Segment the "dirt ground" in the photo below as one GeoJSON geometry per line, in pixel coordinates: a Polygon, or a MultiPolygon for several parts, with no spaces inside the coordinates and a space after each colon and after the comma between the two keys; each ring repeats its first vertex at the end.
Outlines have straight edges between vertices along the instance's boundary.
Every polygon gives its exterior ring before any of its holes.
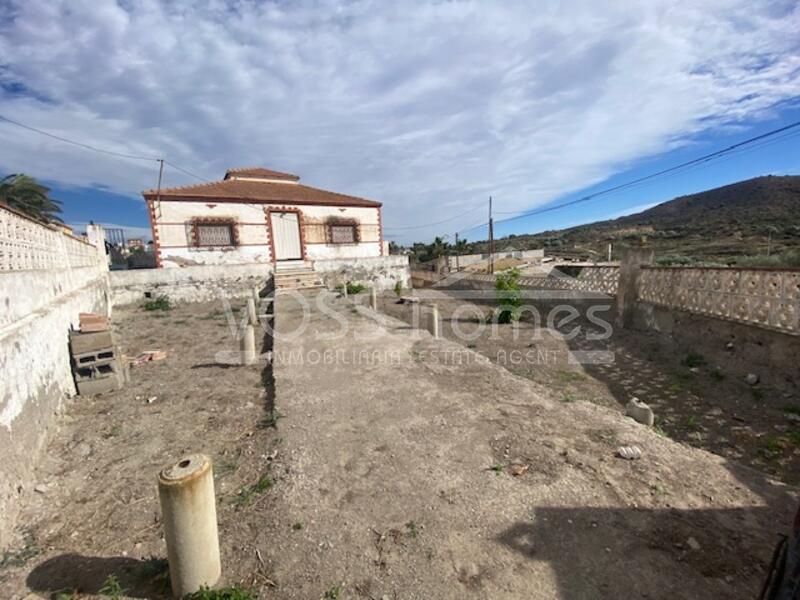
{"type": "MultiPolygon", "coordinates": [[[[260,598],[324,599],[533,598],[753,598],[760,585],[777,535],[787,527],[796,505],[796,491],[722,458],[682,445],[582,398],[564,402],[574,380],[552,387],[487,362],[463,346],[414,332],[400,320],[386,319],[381,325],[350,300],[328,298],[331,314],[312,308],[304,334],[276,340],[274,366],[226,367],[215,363],[215,352],[238,347],[220,303],[185,305],[163,314],[121,309],[114,316],[126,355],[155,347],[169,351],[168,359],[132,370],[130,384],[120,392],[72,402],[39,470],[40,493],[26,495],[16,546],[0,562],[0,598],[50,598],[61,592],[74,592],[73,598],[96,598],[111,574],[131,598],[166,598],[169,592],[155,478],[159,469],[187,452],[207,452],[214,460],[224,585],[241,584],[260,598]],[[641,460],[629,462],[613,456],[618,445],[635,443],[645,451],[641,460]]],[[[298,302],[278,297],[276,322],[280,333],[292,332],[304,321],[298,302]]]]}
{"type": "MultiPolygon", "coordinates": [[[[637,397],[655,409],[657,429],[671,438],[750,466],[788,483],[800,484],[800,396],[795,385],[787,382],[782,385],[759,384],[753,387],[731,373],[736,358],[732,353],[716,363],[706,359],[703,353],[685,349],[681,351],[659,339],[659,334],[614,328],[608,340],[592,341],[592,335],[602,334],[604,329],[586,320],[585,307],[579,309],[581,318],[558,328],[545,326],[534,339],[535,328],[531,322],[521,322],[517,333],[511,326],[499,326],[494,333],[490,326],[477,323],[478,315],[490,315],[492,307],[484,303],[475,304],[442,291],[427,289],[416,292],[427,303],[435,302],[439,307],[445,337],[461,342],[516,374],[541,384],[558,394],[564,402],[588,401],[622,411],[631,397],[637,397]],[[613,364],[573,364],[568,357],[575,351],[606,351],[614,354],[613,364]],[[578,325],[580,334],[570,341],[564,337],[578,325]],[[474,339],[458,338],[456,331],[474,339]]],[[[381,296],[381,311],[409,322],[413,317],[411,304],[398,304],[395,294],[381,296]]],[[[598,316],[612,321],[612,312],[597,312],[598,316]]],[[[774,372],[771,381],[781,380],[774,372]]]]}

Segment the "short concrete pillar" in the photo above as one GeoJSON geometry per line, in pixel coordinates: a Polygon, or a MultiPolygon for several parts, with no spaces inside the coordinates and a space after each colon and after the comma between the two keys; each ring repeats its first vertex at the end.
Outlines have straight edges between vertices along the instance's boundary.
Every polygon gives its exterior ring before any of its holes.
{"type": "Polygon", "coordinates": [[[348,287],[347,282],[344,282],[343,287],[343,297],[346,298],[348,297],[348,287]]]}
{"type": "Polygon", "coordinates": [[[256,303],[260,303],[260,286],[256,285],[257,286],[254,286],[252,291],[253,293],[253,298],[256,303]]]}
{"type": "Polygon", "coordinates": [[[377,301],[377,291],[375,287],[371,287],[370,298],[370,304],[371,308],[373,311],[377,311],[378,306],[377,301]]]}
{"type": "Polygon", "coordinates": [[[440,336],[440,322],[438,305],[433,304],[431,308],[429,331],[434,338],[438,339],[440,336]]]}
{"type": "Polygon", "coordinates": [[[256,301],[252,298],[247,298],[247,312],[249,324],[254,325],[258,323],[257,317],[256,306],[256,301]]]}
{"type": "Polygon", "coordinates": [[[221,574],[212,462],[209,457],[201,454],[193,454],[183,458],[175,464],[162,469],[158,476],[159,494],[173,596],[178,599],[197,591],[203,586],[214,586],[221,574]]]}
{"type": "Polygon", "coordinates": [[[248,324],[244,330],[241,342],[241,360],[243,365],[252,365],[256,360],[255,337],[255,329],[252,324],[248,324]]]}

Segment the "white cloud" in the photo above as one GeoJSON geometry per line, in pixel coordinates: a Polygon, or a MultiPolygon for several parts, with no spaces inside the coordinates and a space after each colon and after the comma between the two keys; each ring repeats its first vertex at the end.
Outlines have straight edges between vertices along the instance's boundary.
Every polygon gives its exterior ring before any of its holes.
{"type": "MultiPolygon", "coordinates": [[[[800,94],[800,8],[794,3],[717,0],[685,3],[507,2],[388,3],[358,0],[339,4],[205,1],[16,0],[8,17],[0,17],[0,114],[69,137],[107,148],[169,159],[209,178],[219,178],[227,167],[260,165],[299,173],[310,184],[384,200],[386,227],[431,223],[463,211],[493,194],[501,211],[523,209],[600,181],[636,159],[682,145],[704,129],[768,116],[774,103],[800,94]]],[[[23,171],[69,185],[105,184],[113,191],[134,195],[155,183],[155,165],[94,155],[0,122],[0,171],[23,171]]],[[[168,170],[166,184],[189,183],[187,176],[168,170]]],[[[446,225],[448,230],[474,223],[473,213],[446,225]]],[[[407,239],[442,233],[434,228],[409,234],[407,239]]]]}

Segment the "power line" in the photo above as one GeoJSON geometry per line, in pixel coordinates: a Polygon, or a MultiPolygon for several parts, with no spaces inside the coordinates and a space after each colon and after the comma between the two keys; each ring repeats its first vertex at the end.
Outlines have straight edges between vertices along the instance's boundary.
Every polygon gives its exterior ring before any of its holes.
{"type": "Polygon", "coordinates": [[[81,147],[86,149],[105,154],[135,160],[158,161],[158,158],[123,153],[104,149],[66,138],[57,135],[19,122],[0,115],[0,119],[17,126],[57,140],[66,143],[81,147]]]}
{"type": "MultiPolygon", "coordinates": [[[[517,211],[517,216],[495,221],[495,224],[507,222],[534,215],[557,210],[594,199],[599,196],[606,195],[625,189],[630,189],[654,178],[668,174],[673,174],[690,170],[713,160],[723,158],[729,155],[741,154],[765,147],[800,135],[800,131],[795,131],[800,125],[800,120],[785,126],[742,141],[727,147],[691,160],[633,180],[571,201],[556,205],[528,211],[517,211]]],[[[461,230],[457,233],[462,233],[490,224],[483,221],[477,224],[461,230]]],[[[516,214],[514,211],[502,214],[516,214]]]]}
{"type": "Polygon", "coordinates": [[[525,212],[519,215],[504,219],[498,222],[507,222],[534,215],[556,210],[588,201],[603,195],[631,187],[642,182],[689,167],[701,164],[723,156],[743,147],[793,129],[800,127],[800,120],[788,125],[742,141],[722,149],[668,168],[638,178],[631,181],[608,188],[571,201],[552,206],[525,212]]]}
{"type": "MultiPolygon", "coordinates": [[[[17,121],[4,116],[0,114],[0,120],[4,121],[24,129],[35,132],[59,141],[99,153],[128,159],[158,162],[163,159],[153,157],[124,153],[101,148],[78,141],[60,136],[17,121]]],[[[209,180],[199,176],[176,164],[164,159],[164,163],[185,174],[204,182],[208,182],[209,180]]]]}
{"type": "Polygon", "coordinates": [[[168,165],[183,173],[201,181],[206,182],[210,182],[210,180],[206,179],[195,174],[169,161],[165,160],[164,162],[168,165]]]}
{"type": "Polygon", "coordinates": [[[420,229],[438,225],[452,221],[472,212],[480,208],[484,208],[484,205],[477,205],[464,212],[444,220],[419,226],[397,227],[386,228],[386,230],[390,230],[394,231],[416,229],[420,229]]]}

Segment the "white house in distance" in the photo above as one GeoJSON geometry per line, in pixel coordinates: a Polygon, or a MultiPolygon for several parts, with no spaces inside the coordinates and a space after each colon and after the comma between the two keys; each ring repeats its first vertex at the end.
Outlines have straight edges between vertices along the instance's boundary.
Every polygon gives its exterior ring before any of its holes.
{"type": "Polygon", "coordinates": [[[142,192],[150,215],[157,267],[267,263],[288,265],[337,259],[363,259],[386,256],[387,252],[383,241],[380,202],[319,189],[300,184],[298,176],[257,167],[229,169],[221,181],[142,192]]]}

